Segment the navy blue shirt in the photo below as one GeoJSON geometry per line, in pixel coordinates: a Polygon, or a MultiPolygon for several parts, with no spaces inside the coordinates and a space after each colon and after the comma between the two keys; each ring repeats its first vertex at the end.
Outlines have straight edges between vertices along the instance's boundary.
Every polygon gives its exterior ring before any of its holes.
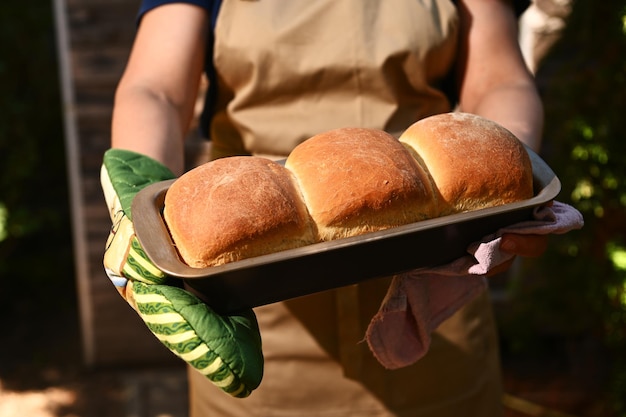
{"type": "Polygon", "coordinates": [[[212,27],[214,27],[221,2],[221,0],[143,0],[140,6],[138,14],[139,19],[148,11],[152,9],[165,4],[176,3],[186,3],[195,5],[203,8],[210,12],[211,18],[212,27]]]}
{"type": "MultiPolygon", "coordinates": [[[[212,24],[212,27],[214,27],[218,12],[221,4],[221,0],[143,0],[138,13],[139,17],[149,10],[161,5],[176,2],[182,2],[196,5],[204,8],[210,12],[212,24]]],[[[519,16],[530,4],[530,0],[514,0],[513,2],[516,14],[519,16]]],[[[456,4],[456,0],[452,1],[456,4]]]]}

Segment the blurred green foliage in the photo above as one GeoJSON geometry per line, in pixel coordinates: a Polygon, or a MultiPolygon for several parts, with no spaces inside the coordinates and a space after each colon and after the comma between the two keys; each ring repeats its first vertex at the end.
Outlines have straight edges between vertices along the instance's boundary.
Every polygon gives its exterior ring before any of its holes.
{"type": "MultiPolygon", "coordinates": [[[[626,416],[626,119],[623,115],[626,104],[626,0],[601,1],[579,0],[574,2],[573,10],[563,36],[543,61],[536,75],[545,105],[546,117],[543,157],[559,176],[563,187],[558,199],[576,207],[586,217],[583,230],[552,238],[549,252],[540,259],[524,262],[523,279],[513,281],[511,290],[516,301],[502,320],[502,331],[515,352],[545,352],[546,340],[555,339],[598,345],[594,351],[603,355],[607,370],[606,401],[617,415],[626,416]]],[[[580,357],[565,358],[575,366],[580,357]]]]}
{"type": "Polygon", "coordinates": [[[0,5],[0,111],[0,313],[10,312],[25,313],[41,310],[43,304],[59,308],[74,308],[74,280],[63,129],[56,55],[54,19],[51,0],[34,0],[26,3],[18,0],[1,0],[0,5]]]}

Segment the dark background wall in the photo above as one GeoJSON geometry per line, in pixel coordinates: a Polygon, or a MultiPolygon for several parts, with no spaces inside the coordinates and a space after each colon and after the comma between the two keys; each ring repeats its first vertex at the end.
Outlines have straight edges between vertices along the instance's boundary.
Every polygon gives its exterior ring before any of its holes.
{"type": "Polygon", "coordinates": [[[138,6],[138,1],[116,0],[21,1],[7,0],[0,3],[0,217],[0,277],[0,310],[4,315],[30,317],[35,324],[39,315],[59,315],[58,326],[78,336],[81,344],[79,360],[90,366],[127,363],[135,364],[173,362],[172,355],[156,341],[112,287],[102,268],[102,253],[110,225],[99,182],[99,172],[103,152],[108,148],[111,112],[114,88],[123,70],[135,29],[134,17],[138,6]],[[55,23],[54,7],[60,19],[55,23]]]}

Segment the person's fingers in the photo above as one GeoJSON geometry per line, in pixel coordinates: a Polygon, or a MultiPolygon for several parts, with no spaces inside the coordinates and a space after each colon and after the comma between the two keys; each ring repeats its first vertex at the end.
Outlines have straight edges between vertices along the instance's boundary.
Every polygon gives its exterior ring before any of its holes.
{"type": "Polygon", "coordinates": [[[548,243],[548,235],[531,235],[509,234],[503,234],[500,248],[506,252],[524,257],[539,257],[546,251],[548,243]]]}

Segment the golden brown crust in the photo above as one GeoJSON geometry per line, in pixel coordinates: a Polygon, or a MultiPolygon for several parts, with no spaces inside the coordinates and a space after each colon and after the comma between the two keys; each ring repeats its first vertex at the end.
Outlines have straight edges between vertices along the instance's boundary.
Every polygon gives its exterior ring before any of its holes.
{"type": "Polygon", "coordinates": [[[318,242],[363,234],[453,213],[479,209],[531,198],[533,194],[532,169],[529,157],[524,147],[512,133],[488,119],[461,113],[448,113],[423,119],[409,127],[398,140],[381,130],[358,128],[340,128],[314,136],[295,148],[283,166],[261,157],[230,157],[207,163],[181,176],[168,190],[165,200],[164,218],[183,260],[193,267],[213,266],[318,242]]]}
{"type": "Polygon", "coordinates": [[[388,228],[430,218],[436,213],[431,186],[425,173],[396,138],[380,130],[360,128],[340,128],[314,136],[296,147],[289,156],[285,165],[296,177],[310,213],[317,226],[321,240],[330,240],[388,228]]]}
{"type": "Polygon", "coordinates": [[[164,218],[179,252],[184,261],[192,267],[207,267],[314,243],[315,239],[311,221],[301,196],[294,183],[291,173],[279,164],[263,158],[246,156],[220,159],[202,165],[188,172],[175,181],[169,189],[165,199],[164,218]]]}
{"type": "Polygon", "coordinates": [[[481,117],[465,113],[446,113],[423,119],[413,124],[401,135],[400,140],[416,153],[421,164],[426,167],[432,178],[436,188],[435,192],[440,200],[440,215],[491,207],[531,198],[533,194],[532,166],[528,154],[519,140],[508,130],[496,123],[481,117]]]}

